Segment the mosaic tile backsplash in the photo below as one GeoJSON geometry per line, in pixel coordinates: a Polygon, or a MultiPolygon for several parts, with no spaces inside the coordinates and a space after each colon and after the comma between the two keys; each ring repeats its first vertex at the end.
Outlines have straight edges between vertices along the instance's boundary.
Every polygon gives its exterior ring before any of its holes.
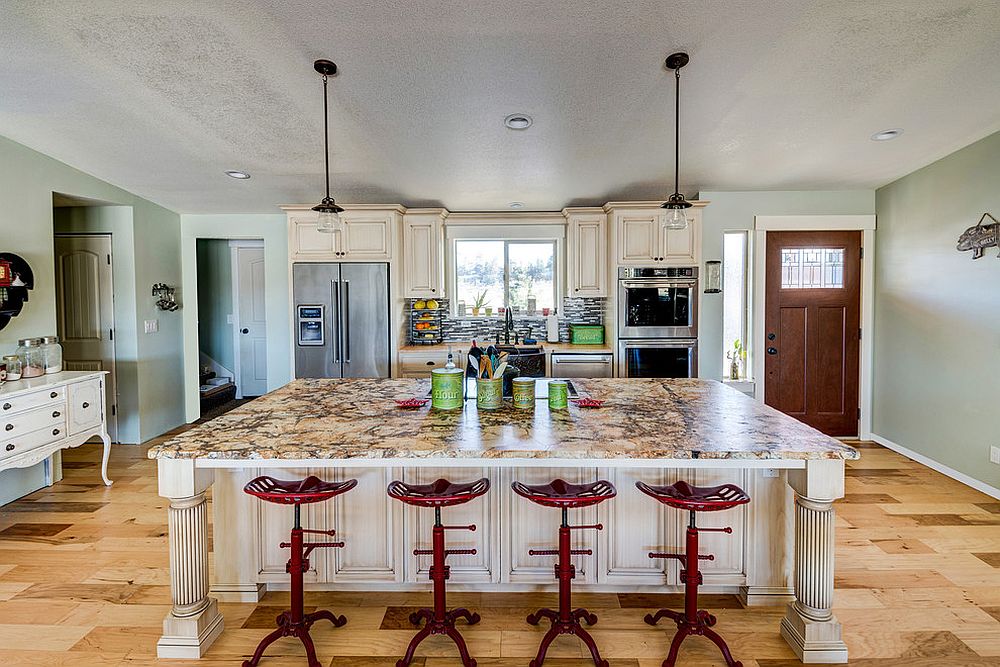
{"type": "MultiPolygon", "coordinates": [[[[490,317],[456,318],[450,314],[448,299],[438,299],[440,306],[445,312],[442,324],[443,338],[445,342],[462,342],[474,339],[484,341],[494,341],[498,332],[502,332],[504,318],[496,314],[490,317]]],[[[563,299],[561,311],[558,316],[560,342],[569,342],[569,324],[604,324],[605,298],[573,298],[567,297],[563,299]]],[[[521,314],[514,314],[515,329],[520,339],[527,335],[530,327],[532,337],[544,341],[546,337],[546,318],[542,316],[531,317],[521,314]]],[[[409,310],[417,299],[407,300],[406,308],[409,310]]]]}

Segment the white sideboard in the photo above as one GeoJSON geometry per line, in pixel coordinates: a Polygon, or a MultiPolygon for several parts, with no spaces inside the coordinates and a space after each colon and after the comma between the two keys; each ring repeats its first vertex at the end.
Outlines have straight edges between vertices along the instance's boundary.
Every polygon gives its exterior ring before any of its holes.
{"type": "Polygon", "coordinates": [[[76,447],[96,436],[103,441],[102,478],[106,485],[111,485],[107,472],[111,442],[107,430],[104,382],[105,371],[66,371],[39,377],[8,382],[0,388],[0,469],[29,467],[43,461],[59,450],[76,447]]]}

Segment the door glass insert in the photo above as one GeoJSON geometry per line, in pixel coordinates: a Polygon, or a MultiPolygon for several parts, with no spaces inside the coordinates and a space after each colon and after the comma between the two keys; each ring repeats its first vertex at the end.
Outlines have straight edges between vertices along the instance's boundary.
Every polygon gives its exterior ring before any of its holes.
{"type": "Polygon", "coordinates": [[[788,289],[844,288],[844,248],[781,248],[781,288],[788,289]]]}

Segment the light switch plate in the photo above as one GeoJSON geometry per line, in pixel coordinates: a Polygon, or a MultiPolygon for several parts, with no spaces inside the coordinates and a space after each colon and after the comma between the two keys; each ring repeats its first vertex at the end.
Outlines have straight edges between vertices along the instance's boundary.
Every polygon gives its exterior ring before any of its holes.
{"type": "Polygon", "coordinates": [[[779,470],[772,468],[766,468],[762,470],[762,476],[765,478],[775,478],[779,477],[779,470]]]}
{"type": "Polygon", "coordinates": [[[146,334],[157,333],[158,331],[158,319],[154,319],[150,320],[144,320],[144,331],[146,334]]]}
{"type": "Polygon", "coordinates": [[[234,316],[231,312],[230,314],[227,314],[227,324],[231,324],[230,325],[234,323],[234,316]]]}
{"type": "Polygon", "coordinates": [[[996,464],[1000,464],[1000,447],[996,446],[990,446],[990,462],[996,464]]]}

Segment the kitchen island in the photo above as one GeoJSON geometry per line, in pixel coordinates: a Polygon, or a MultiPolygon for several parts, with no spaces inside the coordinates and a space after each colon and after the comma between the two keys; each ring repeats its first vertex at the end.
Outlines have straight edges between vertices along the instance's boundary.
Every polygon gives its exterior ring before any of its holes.
{"type": "Polygon", "coordinates": [[[330,502],[304,508],[304,523],[310,528],[337,530],[346,547],[315,555],[307,580],[313,589],[425,589],[428,562],[411,554],[427,537],[429,516],[386,498],[385,486],[394,479],[422,482],[445,476],[457,481],[487,476],[493,490],[481,500],[452,509],[450,522],[479,524],[479,530],[449,543],[479,552],[452,560],[452,584],[474,590],[539,590],[554,587],[551,559],[527,555],[527,550],[552,543],[554,520],[550,513],[517,499],[508,488],[513,479],[534,483],[559,477],[576,482],[605,477],[619,489],[615,500],[581,512],[581,521],[601,521],[606,529],[595,536],[580,535],[580,547],[594,549],[594,556],[577,561],[580,590],[651,591],[680,590],[676,564],[647,558],[648,550],[679,547],[686,517],[649,500],[633,487],[636,480],[662,485],[683,478],[697,485],[736,482],[753,497],[749,506],[700,516],[700,526],[733,526],[733,534],[713,533],[702,549],[717,556],[705,569],[706,590],[738,593],[746,604],[789,604],[780,631],[804,661],[846,662],[847,653],[833,607],[833,501],[844,494],[844,460],[857,459],[859,452],[717,382],[702,380],[573,379],[578,393],[607,401],[602,408],[550,411],[542,399],[533,411],[518,411],[508,404],[496,412],[477,411],[474,402],[455,412],[397,409],[393,399],[428,395],[429,380],[299,380],[148,451],[158,462],[160,495],[169,498],[172,607],[157,649],[161,657],[199,657],[223,629],[217,601],[256,601],[265,589],[286,587],[285,552],[277,547],[291,526],[290,508],[260,503],[242,493],[243,484],[261,473],[289,479],[315,474],[331,479],[358,478],[358,488],[330,502]],[[206,492],[212,487],[214,576],[210,582],[206,492]]]}

